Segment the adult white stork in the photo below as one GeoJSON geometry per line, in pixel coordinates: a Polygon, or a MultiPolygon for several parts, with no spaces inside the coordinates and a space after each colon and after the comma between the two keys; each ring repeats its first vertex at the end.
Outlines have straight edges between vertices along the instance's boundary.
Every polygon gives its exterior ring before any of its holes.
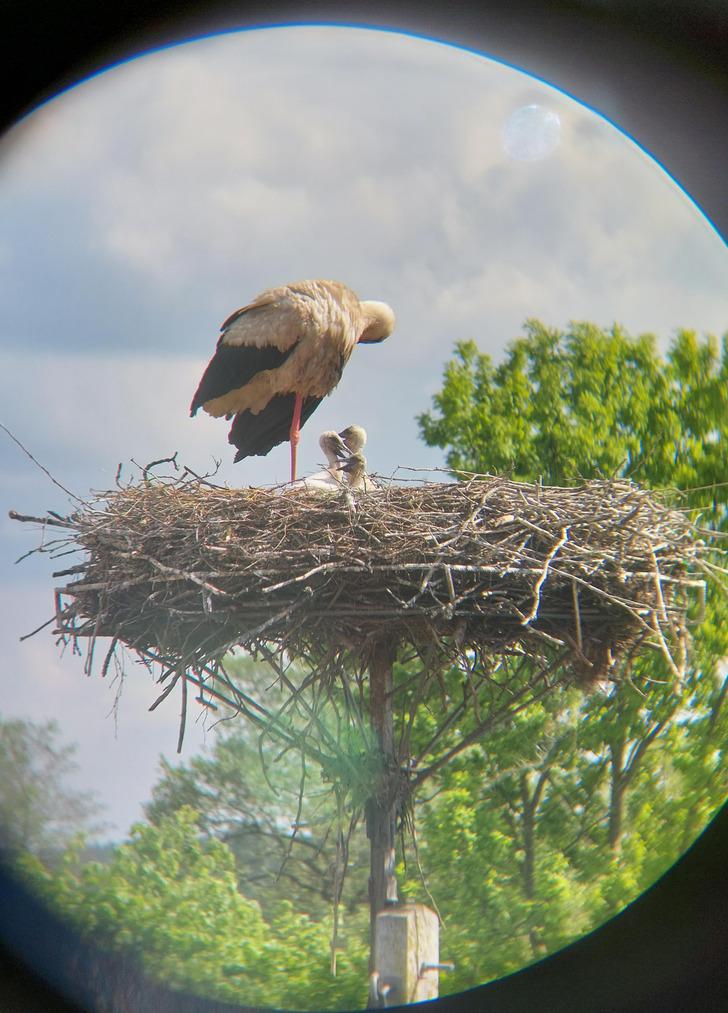
{"type": "Polygon", "coordinates": [[[212,416],[234,418],[227,440],[237,448],[235,462],[252,455],[263,456],[282,441],[291,440],[291,481],[295,480],[297,447],[300,429],[325,396],[335,388],[356,343],[379,343],[392,333],[395,323],[394,313],[386,303],[360,300],[345,284],[328,280],[300,282],[266,290],[250,303],[234,313],[223,323],[215,354],[205,370],[191,404],[191,416],[201,407],[212,416]]]}

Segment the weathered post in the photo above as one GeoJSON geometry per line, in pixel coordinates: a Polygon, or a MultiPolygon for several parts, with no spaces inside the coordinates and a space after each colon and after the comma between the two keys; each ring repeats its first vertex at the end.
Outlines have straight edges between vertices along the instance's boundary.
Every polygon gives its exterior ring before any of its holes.
{"type": "Polygon", "coordinates": [[[375,969],[370,979],[370,1005],[377,1007],[413,1003],[437,998],[439,993],[439,971],[444,965],[439,964],[439,921],[436,913],[423,904],[405,904],[381,911],[377,917],[375,951],[375,969]]]}
{"type": "Polygon", "coordinates": [[[436,913],[421,904],[398,904],[395,870],[395,836],[399,786],[398,763],[394,743],[392,698],[393,692],[393,667],[396,651],[393,643],[381,641],[373,649],[369,666],[370,692],[370,719],[380,747],[383,762],[381,778],[367,804],[366,813],[367,834],[370,841],[370,870],[369,887],[370,909],[370,1007],[417,1002],[438,997],[439,923],[436,913]]]}
{"type": "Polygon", "coordinates": [[[370,692],[370,720],[380,746],[383,763],[383,775],[379,784],[375,786],[376,791],[366,804],[366,827],[370,845],[370,866],[369,889],[370,911],[370,972],[375,971],[375,948],[377,925],[377,915],[386,905],[397,902],[396,881],[394,877],[395,853],[396,806],[393,787],[396,782],[393,776],[396,772],[393,725],[392,698],[395,649],[391,643],[383,641],[374,645],[369,666],[370,692]]]}

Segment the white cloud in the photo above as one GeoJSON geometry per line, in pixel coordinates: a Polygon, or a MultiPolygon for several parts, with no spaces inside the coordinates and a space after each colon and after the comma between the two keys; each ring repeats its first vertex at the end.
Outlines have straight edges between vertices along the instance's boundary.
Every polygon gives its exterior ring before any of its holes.
{"type": "MultiPolygon", "coordinates": [[[[436,290],[474,289],[496,260],[510,278],[565,276],[554,291],[578,289],[579,298],[556,304],[556,324],[574,316],[582,302],[601,318],[621,317],[628,326],[654,312],[656,330],[670,317],[696,316],[697,327],[714,326],[725,314],[728,267],[719,242],[667,178],[614,128],[560,94],[511,70],[447,47],[370,32],[290,30],[222,37],[168,50],[116,68],[45,107],[19,129],[4,176],[18,256],[7,281],[6,303],[22,294],[31,265],[35,267],[33,299],[42,294],[39,319],[31,322],[34,341],[51,341],[42,306],[55,303],[63,331],[79,345],[197,348],[204,309],[216,322],[268,283],[320,274],[338,277],[406,306],[408,278],[430,276],[436,290]],[[540,164],[514,163],[503,151],[499,131],[514,108],[537,100],[558,112],[564,128],[561,146],[540,164]],[[658,308],[653,297],[657,284],[664,292],[658,308]],[[66,292],[75,296],[76,326],[66,292]],[[676,271],[692,284],[674,285],[676,271]]],[[[494,329],[492,307],[507,303],[509,292],[483,290],[471,330],[494,329]]],[[[509,331],[538,309],[525,303],[530,287],[518,284],[510,291],[509,331]]],[[[438,344],[442,322],[430,320],[426,343],[438,344]]],[[[411,294],[422,301],[433,299],[431,287],[411,294]]],[[[19,333],[19,318],[11,313],[9,331],[19,333]]]]}

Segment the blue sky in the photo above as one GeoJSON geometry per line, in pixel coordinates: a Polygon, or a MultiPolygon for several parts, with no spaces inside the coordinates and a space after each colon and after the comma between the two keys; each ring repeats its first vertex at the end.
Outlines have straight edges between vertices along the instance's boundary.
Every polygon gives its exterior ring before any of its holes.
{"type": "MultiPolygon", "coordinates": [[[[613,125],[545,84],[474,54],[425,40],[364,30],[304,26],[218,36],[148,55],[95,77],[38,109],[0,141],[0,418],[65,485],[80,495],[111,486],[118,462],[145,462],[175,452],[196,471],[221,458],[220,478],[235,485],[274,483],[287,478],[288,448],[233,467],[224,421],[186,415],[189,401],[215,343],[220,322],[265,287],[303,278],[329,277],[348,282],[363,298],[387,300],[397,312],[397,331],[384,345],[357,349],[340,385],[303,430],[298,465],[305,473],[319,466],[318,433],[355,422],[367,426],[370,469],[389,475],[399,466],[441,466],[442,455],[419,442],[415,416],[428,406],[455,340],[473,338],[496,358],[529,316],[558,327],[578,318],[656,334],[664,343],[680,325],[721,335],[728,327],[728,250],[674,182],[613,125]],[[532,104],[559,120],[557,142],[544,157],[523,161],[504,147],[504,129],[518,111],[532,104]]],[[[21,645],[16,637],[49,617],[53,567],[45,556],[12,565],[34,543],[35,533],[7,520],[7,511],[67,510],[68,500],[0,432],[0,614],[6,648],[2,714],[57,719],[65,738],[79,743],[79,784],[94,789],[105,804],[112,833],[123,834],[149,794],[159,752],[174,753],[178,710],[173,701],[148,715],[156,690],[142,669],[128,672],[116,730],[111,711],[116,688],[82,674],[82,659],[60,655],[46,632],[21,645]]],[[[202,723],[190,726],[185,755],[204,740],[202,723]]]]}

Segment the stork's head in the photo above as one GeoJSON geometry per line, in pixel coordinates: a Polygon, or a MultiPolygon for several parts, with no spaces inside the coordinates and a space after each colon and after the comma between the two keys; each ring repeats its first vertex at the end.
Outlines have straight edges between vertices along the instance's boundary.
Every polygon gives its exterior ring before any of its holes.
{"type": "Polygon", "coordinates": [[[350,425],[340,432],[338,435],[351,453],[355,453],[361,450],[364,446],[367,440],[367,435],[366,431],[363,427],[356,425],[350,425]]]}
{"type": "Polygon", "coordinates": [[[351,455],[342,468],[347,482],[353,488],[363,488],[366,476],[366,458],[359,452],[351,455]]]}
{"type": "Polygon", "coordinates": [[[349,452],[343,440],[343,436],[333,431],[324,431],[319,438],[319,445],[327,459],[329,465],[333,465],[349,456],[349,452]]]}
{"type": "Polygon", "coordinates": [[[374,301],[362,301],[360,305],[364,320],[364,328],[358,340],[362,343],[379,343],[393,333],[395,325],[395,315],[390,306],[386,303],[374,301]]]}

